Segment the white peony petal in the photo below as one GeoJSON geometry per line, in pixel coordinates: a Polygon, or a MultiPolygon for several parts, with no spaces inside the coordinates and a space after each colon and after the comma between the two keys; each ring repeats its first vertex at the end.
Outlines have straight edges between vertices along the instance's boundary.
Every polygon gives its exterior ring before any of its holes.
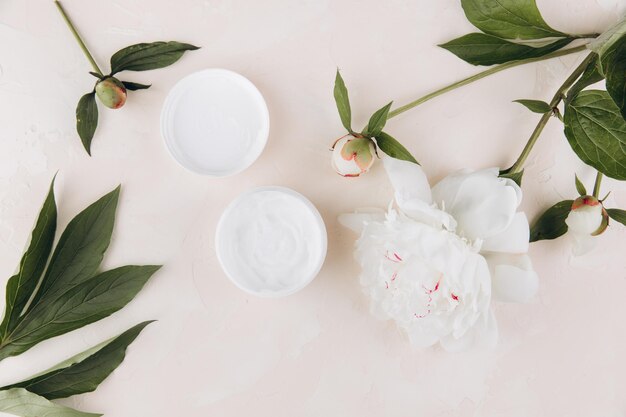
{"type": "Polygon", "coordinates": [[[452,334],[441,339],[441,347],[448,352],[462,352],[476,348],[481,349],[491,349],[496,346],[498,338],[498,333],[497,322],[491,309],[488,314],[484,317],[463,335],[459,338],[455,338],[452,334]]]}
{"type": "Polygon", "coordinates": [[[420,166],[411,162],[400,160],[383,154],[382,160],[386,171],[391,183],[395,190],[396,201],[402,210],[404,203],[413,200],[419,200],[429,204],[432,202],[430,186],[427,177],[420,166]]]}
{"type": "Polygon", "coordinates": [[[539,282],[538,277],[532,266],[531,259],[526,255],[490,254],[485,256],[490,267],[492,278],[492,295],[495,300],[505,302],[528,302],[534,297],[538,289],[539,282]]]}
{"type": "Polygon", "coordinates": [[[530,232],[529,223],[525,213],[519,212],[515,214],[510,226],[500,233],[487,239],[485,239],[481,247],[481,252],[494,252],[517,253],[527,253],[529,246],[529,240],[530,232]]]}
{"type": "Polygon", "coordinates": [[[571,211],[565,221],[568,227],[568,230],[576,234],[586,235],[590,235],[596,231],[601,225],[603,220],[602,207],[601,203],[594,206],[588,205],[583,205],[571,211]]]}
{"type": "Polygon", "coordinates": [[[511,188],[515,191],[517,198],[517,206],[520,207],[518,206],[522,203],[523,197],[523,193],[520,187],[516,182],[511,179],[507,178],[500,178],[500,180],[504,182],[506,186],[511,188]]]}
{"type": "Polygon", "coordinates": [[[516,184],[506,179],[498,178],[498,168],[493,168],[474,172],[462,171],[445,178],[432,189],[433,201],[454,217],[457,221],[459,233],[470,239],[486,239],[494,236],[506,230],[512,222],[516,212],[520,198],[518,196],[520,191],[516,184]]]}
{"type": "Polygon", "coordinates": [[[338,220],[341,225],[359,234],[361,234],[364,228],[368,223],[376,221],[385,221],[385,212],[381,209],[359,209],[352,213],[339,215],[338,220]]]}
{"type": "Polygon", "coordinates": [[[410,342],[413,347],[420,348],[425,348],[430,347],[434,345],[439,341],[439,337],[436,335],[431,333],[425,332],[421,329],[417,328],[411,328],[407,333],[410,342]]]}
{"type": "Polygon", "coordinates": [[[456,220],[449,214],[439,209],[433,204],[428,204],[420,200],[414,199],[412,200],[404,201],[402,208],[402,212],[407,216],[416,221],[430,225],[439,228],[443,228],[449,231],[455,231],[456,227],[456,220]]]}

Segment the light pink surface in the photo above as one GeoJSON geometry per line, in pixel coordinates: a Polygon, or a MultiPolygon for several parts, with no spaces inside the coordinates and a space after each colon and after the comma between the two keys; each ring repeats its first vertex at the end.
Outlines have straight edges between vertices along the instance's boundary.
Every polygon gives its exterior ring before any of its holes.
{"type": "MultiPolygon", "coordinates": [[[[207,1],[193,0],[64,1],[102,67],[114,51],[133,42],[161,40],[187,41],[203,46],[169,69],[127,75],[129,80],[154,84],[150,90],[132,93],[123,111],[102,111],[91,159],[84,152],[74,130],[74,109],[79,97],[93,87],[90,69],[50,0],[6,0],[0,3],[0,230],[0,276],[11,276],[52,176],[58,170],[57,192],[62,225],[91,201],[122,182],[123,192],[112,246],[105,266],[162,261],[166,266],[128,308],[103,322],[42,344],[18,358],[0,363],[0,385],[23,378],[145,319],[159,319],[131,346],[125,363],[94,393],[63,401],[85,410],[102,412],[111,417],[164,416],[507,416],[624,416],[626,412],[626,335],[626,265],[623,246],[626,229],[617,224],[603,235],[596,250],[583,258],[572,259],[567,240],[533,244],[530,251],[541,280],[539,294],[530,305],[496,305],[501,337],[496,351],[449,355],[438,349],[415,351],[393,325],[372,319],[357,280],[358,269],[351,256],[355,236],[338,226],[337,215],[361,206],[386,206],[393,195],[380,163],[366,177],[350,181],[339,177],[330,168],[329,144],[343,133],[331,96],[335,67],[341,68],[351,93],[355,126],[362,126],[371,112],[393,98],[398,104],[477,71],[435,45],[471,31],[457,0],[332,1],[328,0],[207,1]],[[320,209],[329,229],[329,252],[323,271],[309,287],[294,296],[277,300],[257,299],[235,288],[221,272],[213,249],[214,228],[223,209],[238,193],[257,185],[287,185],[309,197],[320,209]],[[272,126],[267,150],[250,169],[230,179],[206,179],[183,170],[167,155],[158,131],[160,107],[169,89],[184,75],[207,67],[222,67],[242,73],[257,85],[268,102],[272,126]]],[[[459,167],[507,166],[514,160],[538,118],[511,100],[522,98],[547,99],[582,57],[572,56],[508,71],[433,101],[389,123],[388,131],[409,146],[433,181],[459,167]]],[[[523,207],[531,218],[556,201],[574,196],[574,171],[591,187],[594,172],[576,160],[556,119],[550,123],[528,163],[523,207]]],[[[559,30],[584,33],[606,29],[626,6],[623,0],[539,0],[545,19],[559,30]]],[[[607,179],[603,190],[613,190],[609,205],[626,208],[626,186],[607,179]]]]}

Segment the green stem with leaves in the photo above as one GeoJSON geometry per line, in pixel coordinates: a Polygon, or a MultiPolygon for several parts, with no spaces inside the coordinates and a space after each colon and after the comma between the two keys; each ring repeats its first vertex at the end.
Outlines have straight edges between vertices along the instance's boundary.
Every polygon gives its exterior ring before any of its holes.
{"type": "Polygon", "coordinates": [[[527,64],[541,61],[564,56],[586,50],[586,45],[582,45],[576,47],[565,49],[548,54],[544,56],[540,57],[508,62],[503,64],[497,65],[486,70],[437,90],[415,100],[407,104],[397,108],[389,112],[387,119],[392,118],[401,114],[430,100],[451,91],[507,69],[527,64]]]}
{"type": "Polygon", "coordinates": [[[90,63],[94,71],[101,76],[104,76],[103,72],[101,71],[93,57],[79,34],[59,1],[55,0],[54,2],[56,6],[74,37],[78,43],[81,49],[90,63]]]}
{"type": "MultiPolygon", "coordinates": [[[[546,125],[554,113],[552,112],[548,112],[543,114],[537,125],[531,135],[526,145],[518,158],[508,172],[512,174],[519,172],[523,169],[523,166],[546,125]]],[[[558,111],[557,107],[563,99],[565,94],[574,83],[575,83],[595,57],[591,52],[565,81],[556,92],[549,104],[554,111],[558,111]]]]}
{"type": "Polygon", "coordinates": [[[598,171],[596,177],[594,186],[593,191],[593,195],[595,198],[599,198],[600,190],[603,177],[603,175],[602,173],[598,171]]]}

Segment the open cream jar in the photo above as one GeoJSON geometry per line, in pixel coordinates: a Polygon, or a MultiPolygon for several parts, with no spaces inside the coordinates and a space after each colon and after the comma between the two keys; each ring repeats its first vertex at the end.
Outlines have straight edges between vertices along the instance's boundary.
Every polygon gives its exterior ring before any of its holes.
{"type": "Polygon", "coordinates": [[[216,236],[216,249],[218,258],[226,274],[234,284],[244,291],[258,296],[275,297],[290,295],[300,290],[310,283],[318,273],[324,261],[327,249],[327,236],[324,223],[318,211],[308,199],[291,189],[275,186],[255,188],[243,193],[232,202],[224,212],[218,224],[216,236]]]}

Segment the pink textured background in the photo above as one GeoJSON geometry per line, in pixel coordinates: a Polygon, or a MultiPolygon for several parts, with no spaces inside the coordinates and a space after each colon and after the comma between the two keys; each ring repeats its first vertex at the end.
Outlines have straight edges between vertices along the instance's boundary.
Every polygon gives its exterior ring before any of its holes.
{"type": "MultiPolygon", "coordinates": [[[[380,163],[366,177],[352,181],[340,178],[330,170],[328,146],[343,132],[331,97],[335,67],[341,68],[351,93],[355,125],[362,125],[376,108],[393,98],[399,104],[478,70],[434,45],[472,31],[457,0],[231,0],[169,0],[64,1],[102,67],[114,51],[133,42],[160,40],[186,41],[203,46],[169,69],[128,75],[129,80],[154,84],[150,90],[133,94],[123,111],[103,111],[91,158],[86,157],[74,130],[74,111],[78,98],[92,87],[89,67],[50,0],[4,0],[0,8],[0,277],[11,276],[52,176],[59,169],[57,190],[62,225],[90,202],[122,182],[123,191],[113,243],[106,260],[107,267],[126,263],[163,262],[166,266],[127,309],[100,323],[42,344],[22,356],[0,363],[0,384],[14,382],[146,319],[159,319],[131,347],[125,363],[94,393],[63,401],[67,404],[113,417],[164,416],[513,416],[626,416],[626,335],[626,265],[623,246],[626,228],[616,224],[602,236],[595,251],[582,258],[572,258],[567,240],[532,244],[531,253],[542,284],[532,304],[495,306],[502,340],[495,351],[448,355],[439,349],[413,350],[393,325],[373,319],[357,282],[358,269],[352,258],[353,235],[338,226],[336,215],[363,206],[386,206],[393,196],[380,163]],[[320,276],[305,290],[286,299],[268,300],[248,296],[229,283],[217,264],[212,240],[221,210],[240,192],[258,185],[284,185],[304,193],[320,208],[329,229],[329,255],[320,276]],[[241,73],[257,84],[269,104],[272,126],[267,150],[249,170],[229,179],[208,179],[184,171],[167,155],[158,131],[159,110],[169,89],[183,75],[208,67],[224,67],[241,73]]],[[[461,167],[507,166],[514,160],[539,117],[510,101],[520,98],[548,99],[582,56],[571,56],[504,72],[443,97],[390,122],[388,130],[412,150],[433,180],[461,167]]],[[[591,187],[594,173],[575,159],[556,120],[552,120],[529,160],[525,179],[523,207],[531,218],[556,201],[574,196],[574,171],[591,187]]],[[[546,20],[559,30],[584,33],[606,29],[626,8],[625,0],[538,0],[546,20]]],[[[607,179],[603,190],[613,190],[610,205],[626,208],[626,186],[607,179]]]]}

